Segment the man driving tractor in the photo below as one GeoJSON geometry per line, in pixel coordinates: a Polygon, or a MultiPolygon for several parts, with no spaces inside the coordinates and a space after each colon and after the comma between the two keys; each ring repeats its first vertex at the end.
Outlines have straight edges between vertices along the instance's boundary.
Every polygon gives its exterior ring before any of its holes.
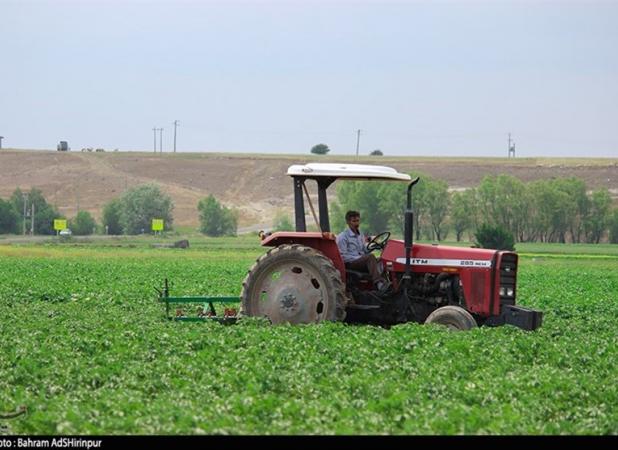
{"type": "Polygon", "coordinates": [[[381,276],[376,257],[371,253],[366,244],[370,239],[360,231],[360,213],[357,211],[348,211],[345,216],[348,227],[337,236],[337,245],[346,267],[353,270],[366,271],[370,274],[373,283],[380,292],[386,292],[390,286],[390,282],[381,276]]]}

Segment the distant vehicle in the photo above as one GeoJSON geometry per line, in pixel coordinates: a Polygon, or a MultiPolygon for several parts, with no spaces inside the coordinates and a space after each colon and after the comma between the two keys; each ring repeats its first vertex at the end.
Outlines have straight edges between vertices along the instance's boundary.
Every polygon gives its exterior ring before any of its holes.
{"type": "Polygon", "coordinates": [[[97,152],[104,152],[106,151],[102,148],[98,148],[94,151],[97,152]]]}
{"type": "Polygon", "coordinates": [[[60,231],[59,234],[61,236],[70,236],[72,235],[72,231],[71,230],[67,228],[60,231]]]}
{"type": "Polygon", "coordinates": [[[57,151],[69,151],[70,149],[70,148],[67,141],[60,141],[58,145],[57,146],[57,151]]]}

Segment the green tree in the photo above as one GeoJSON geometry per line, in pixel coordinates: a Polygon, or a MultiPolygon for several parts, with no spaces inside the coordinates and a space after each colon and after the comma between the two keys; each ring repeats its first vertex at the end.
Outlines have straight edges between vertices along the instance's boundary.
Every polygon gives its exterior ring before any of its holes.
{"type": "Polygon", "coordinates": [[[24,211],[24,196],[27,194],[18,187],[13,192],[9,200],[12,205],[14,210],[18,213],[18,229],[22,226],[24,211]]]}
{"type": "Polygon", "coordinates": [[[526,185],[520,180],[510,175],[501,174],[497,176],[488,176],[483,178],[477,189],[478,202],[477,209],[481,222],[489,224],[499,225],[503,228],[510,231],[521,240],[525,240],[524,231],[527,227],[527,216],[528,201],[526,185]]]}
{"type": "Polygon", "coordinates": [[[44,235],[53,235],[57,233],[53,226],[55,219],[64,219],[65,217],[58,212],[54,207],[48,206],[48,207],[38,211],[39,212],[35,212],[35,226],[34,233],[44,235]]]}
{"type": "Polygon", "coordinates": [[[529,184],[531,201],[529,212],[531,216],[531,234],[533,238],[545,242],[557,242],[564,238],[565,233],[568,228],[568,195],[564,192],[558,189],[557,185],[554,180],[538,180],[529,184]]]}
{"type": "Polygon", "coordinates": [[[292,222],[289,216],[285,212],[278,211],[274,218],[273,223],[273,231],[294,231],[295,227],[292,222]]]}
{"type": "MultiPolygon", "coordinates": [[[[404,214],[406,207],[407,186],[402,183],[371,181],[342,181],[337,183],[337,200],[330,203],[330,210],[331,230],[338,232],[346,228],[345,213],[349,210],[355,210],[361,212],[361,227],[365,233],[375,234],[388,230],[395,232],[403,233],[404,221],[404,214]]],[[[416,235],[416,239],[420,239],[421,227],[420,218],[428,219],[423,225],[432,235],[436,226],[442,239],[446,231],[444,218],[444,214],[448,209],[448,198],[444,199],[442,194],[436,192],[432,198],[426,193],[428,185],[439,191],[447,184],[435,182],[431,177],[417,173],[411,173],[412,178],[420,176],[421,180],[415,187],[412,194],[412,207],[414,211],[414,228],[416,235]]]]}
{"type": "Polygon", "coordinates": [[[382,151],[380,149],[376,149],[370,152],[370,156],[382,156],[384,155],[382,151]]]}
{"type": "Polygon", "coordinates": [[[125,192],[120,198],[121,205],[120,212],[120,224],[125,234],[137,234],[151,231],[152,219],[163,219],[167,230],[171,229],[173,222],[172,209],[173,211],[173,203],[170,197],[162,192],[158,185],[152,184],[147,184],[132,188],[125,192]]]}
{"type": "Polygon", "coordinates": [[[614,208],[609,216],[609,241],[614,244],[618,244],[618,208],[614,208]]]}
{"type": "Polygon", "coordinates": [[[237,228],[238,216],[237,212],[221,205],[212,194],[207,197],[200,200],[198,204],[198,208],[200,220],[200,231],[209,236],[237,235],[237,228]]]}
{"type": "Polygon", "coordinates": [[[329,216],[332,224],[331,228],[336,232],[340,232],[346,228],[345,215],[348,210],[355,210],[360,212],[361,216],[361,227],[363,231],[368,234],[376,234],[381,232],[387,230],[389,221],[393,214],[388,208],[383,198],[383,185],[386,183],[367,181],[348,181],[342,180],[337,185],[337,200],[331,203],[331,207],[329,216]]]}
{"type": "Polygon", "coordinates": [[[417,172],[413,172],[410,174],[413,179],[419,176],[420,180],[413,189],[412,194],[412,208],[414,212],[414,227],[415,239],[417,240],[421,239],[421,233],[426,229],[425,233],[429,238],[430,234],[428,215],[429,203],[429,196],[428,191],[432,184],[433,179],[431,176],[417,172]]]}
{"type": "Polygon", "coordinates": [[[459,192],[453,192],[451,196],[450,207],[450,220],[455,232],[457,242],[461,241],[463,235],[466,230],[474,229],[476,226],[475,214],[477,209],[476,190],[472,188],[459,192]]]}
{"type": "MultiPolygon", "coordinates": [[[[372,224],[370,232],[374,234],[387,230],[396,231],[403,234],[404,222],[404,216],[407,200],[407,184],[395,182],[365,182],[357,182],[359,187],[361,184],[372,185],[372,188],[368,188],[372,195],[368,199],[360,198],[355,202],[360,205],[369,205],[356,210],[366,211],[365,216],[369,215],[369,219],[372,224]]],[[[409,174],[414,179],[417,175],[422,179],[414,188],[412,194],[412,208],[414,212],[414,231],[416,239],[420,239],[421,228],[420,221],[425,215],[427,200],[425,195],[426,185],[431,178],[427,175],[417,172],[413,172],[409,174]]],[[[354,192],[354,186],[350,189],[354,192]]],[[[338,200],[341,198],[338,192],[338,200]]],[[[343,209],[345,215],[345,210],[354,208],[343,209]]],[[[341,219],[344,226],[345,221],[341,219]]],[[[363,223],[367,222],[363,218],[363,223]]]]}
{"type": "MultiPolygon", "coordinates": [[[[9,200],[12,205],[14,210],[17,214],[17,232],[20,233],[24,230],[24,215],[25,211],[24,208],[26,192],[22,191],[18,186],[13,192],[9,200]]],[[[29,230],[29,224],[27,224],[26,229],[29,230]]],[[[28,203],[25,207],[29,208],[28,203]]]]}
{"type": "Polygon", "coordinates": [[[406,205],[407,185],[400,183],[382,183],[378,193],[381,203],[381,207],[388,218],[387,229],[393,232],[400,233],[403,237],[404,227],[404,216],[406,205]]]}
{"type": "Polygon", "coordinates": [[[592,192],[590,200],[590,210],[589,215],[585,221],[584,226],[588,243],[599,243],[609,223],[609,216],[611,204],[611,197],[607,189],[603,188],[592,192]]]}
{"type": "Polygon", "coordinates": [[[11,202],[0,199],[0,234],[11,233],[17,233],[19,229],[18,226],[19,216],[15,210],[11,202]]]}
{"type": "Polygon", "coordinates": [[[569,228],[569,222],[571,215],[574,211],[572,207],[574,206],[570,201],[568,193],[564,191],[560,188],[560,180],[550,180],[550,186],[552,190],[552,195],[551,197],[553,202],[552,207],[553,208],[551,216],[551,231],[550,242],[555,242],[566,243],[566,234],[569,228]]]}
{"type": "Polygon", "coordinates": [[[439,241],[443,239],[447,236],[448,231],[446,220],[448,214],[450,197],[448,191],[448,186],[446,182],[442,180],[429,179],[425,195],[427,214],[429,221],[432,237],[439,241]]]}
{"type": "Polygon", "coordinates": [[[118,235],[122,234],[122,227],[120,221],[120,219],[122,204],[119,198],[115,198],[117,199],[113,199],[104,206],[102,214],[102,223],[103,227],[107,234],[112,235],[118,235]]]}
{"type": "Polygon", "coordinates": [[[69,227],[72,231],[74,235],[92,235],[96,227],[96,221],[88,211],[81,210],[77,213],[76,217],[71,220],[69,227]]]}
{"type": "Polygon", "coordinates": [[[573,176],[568,178],[560,179],[556,180],[556,185],[558,189],[566,194],[565,204],[562,206],[567,216],[565,221],[573,243],[580,243],[584,234],[584,223],[587,219],[590,207],[590,200],[587,195],[587,189],[584,181],[573,176]]]}
{"type": "Polygon", "coordinates": [[[34,206],[34,234],[38,234],[51,235],[56,233],[53,227],[53,223],[54,219],[64,218],[53,206],[48,204],[43,195],[42,191],[36,188],[32,188],[29,192],[23,193],[19,187],[13,193],[11,197],[11,202],[18,216],[18,229],[23,227],[24,204],[26,215],[26,229],[30,230],[32,219],[31,214],[34,206]]]}
{"type": "MultiPolygon", "coordinates": [[[[407,206],[407,185],[401,183],[383,182],[378,193],[380,199],[381,209],[380,214],[385,214],[388,220],[388,224],[391,230],[399,230],[403,235],[404,221],[404,213],[407,206]]],[[[433,178],[426,174],[415,171],[409,174],[412,179],[419,177],[420,181],[413,189],[411,195],[412,205],[412,209],[414,213],[413,230],[416,240],[420,239],[421,234],[424,229],[426,234],[432,235],[432,228],[429,211],[429,197],[427,193],[428,188],[432,185],[433,178]]]]}
{"type": "Polygon", "coordinates": [[[330,149],[326,144],[321,143],[321,144],[314,145],[311,149],[311,153],[321,155],[325,155],[329,153],[330,149]]]}

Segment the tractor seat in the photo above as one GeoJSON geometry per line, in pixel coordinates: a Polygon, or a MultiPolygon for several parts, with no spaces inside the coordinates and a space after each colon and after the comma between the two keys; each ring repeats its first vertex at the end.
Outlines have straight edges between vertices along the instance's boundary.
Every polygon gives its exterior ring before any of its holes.
{"type": "Polygon", "coordinates": [[[372,280],[371,275],[367,272],[360,271],[349,269],[346,266],[346,277],[349,282],[353,282],[370,281],[372,280]]]}

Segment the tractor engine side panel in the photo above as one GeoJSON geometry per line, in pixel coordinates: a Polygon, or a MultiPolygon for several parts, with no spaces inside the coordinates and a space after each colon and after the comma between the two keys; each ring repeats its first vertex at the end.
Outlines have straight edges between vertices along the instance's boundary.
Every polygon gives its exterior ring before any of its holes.
{"type": "MultiPolygon", "coordinates": [[[[499,308],[492,299],[496,296],[495,292],[496,280],[497,265],[499,252],[495,250],[456,247],[422,244],[413,244],[411,259],[411,268],[413,275],[449,273],[458,276],[465,301],[466,308],[472,313],[485,317],[495,314],[494,309],[499,308]]],[[[397,273],[403,273],[405,269],[405,249],[403,241],[390,240],[381,256],[386,268],[397,273]]]]}
{"type": "Polygon", "coordinates": [[[471,313],[477,314],[483,316],[490,316],[492,291],[491,286],[491,270],[483,269],[461,269],[459,272],[460,279],[463,289],[466,307],[471,313]]]}

